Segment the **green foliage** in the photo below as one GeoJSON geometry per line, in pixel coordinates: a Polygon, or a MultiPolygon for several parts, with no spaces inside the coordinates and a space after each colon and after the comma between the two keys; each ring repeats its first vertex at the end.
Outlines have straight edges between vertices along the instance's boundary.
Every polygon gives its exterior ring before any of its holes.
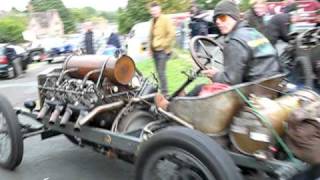
{"type": "Polygon", "coordinates": [[[98,11],[91,7],[86,7],[82,8],[73,8],[69,9],[72,16],[72,18],[75,22],[80,23],[96,18],[102,18],[106,19],[110,22],[115,22],[117,19],[117,14],[116,12],[112,12],[98,11]]]}
{"type": "Polygon", "coordinates": [[[250,9],[249,0],[241,0],[240,9],[242,12],[243,12],[249,9],[249,7],[250,9]]]}
{"type": "Polygon", "coordinates": [[[41,12],[46,11],[52,9],[56,9],[58,12],[63,22],[64,26],[64,31],[67,33],[71,32],[75,30],[75,25],[71,15],[68,9],[66,8],[61,0],[31,0],[30,2],[32,6],[34,12],[41,12]]]}
{"type": "Polygon", "coordinates": [[[117,12],[110,12],[100,11],[98,14],[98,16],[102,17],[106,19],[110,22],[116,22],[118,17],[118,16],[117,12]]]}
{"type": "MultiPolygon", "coordinates": [[[[195,0],[196,4],[198,5],[201,10],[213,10],[215,6],[220,0],[195,0]]],[[[243,11],[244,11],[250,8],[249,4],[249,0],[241,0],[240,6],[240,10],[243,11]]]]}
{"type": "Polygon", "coordinates": [[[0,43],[7,43],[9,42],[14,43],[18,43],[23,41],[22,33],[25,29],[27,24],[27,20],[26,17],[20,16],[16,16],[11,15],[13,16],[8,16],[1,19],[0,20],[0,43]]]}
{"type": "MultiPolygon", "coordinates": [[[[121,33],[125,33],[129,32],[129,31],[133,25],[139,22],[147,21],[151,18],[149,12],[147,5],[153,0],[129,0],[126,8],[124,9],[119,9],[118,12],[118,16],[119,32],[121,33]]],[[[180,12],[189,11],[188,10],[190,6],[190,0],[158,0],[159,3],[162,7],[164,13],[176,13],[180,12]]]]}
{"type": "Polygon", "coordinates": [[[220,0],[197,0],[195,1],[198,6],[201,10],[213,10],[215,6],[220,0]]]}

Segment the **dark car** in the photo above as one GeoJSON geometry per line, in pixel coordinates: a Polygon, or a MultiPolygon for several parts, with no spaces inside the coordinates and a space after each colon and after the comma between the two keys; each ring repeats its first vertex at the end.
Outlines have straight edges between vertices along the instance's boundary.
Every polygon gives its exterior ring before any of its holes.
{"type": "Polygon", "coordinates": [[[0,47],[0,77],[14,78],[15,77],[21,74],[22,72],[26,70],[29,63],[30,63],[26,55],[26,53],[24,49],[18,46],[11,45],[7,44],[1,44],[0,47]]]}

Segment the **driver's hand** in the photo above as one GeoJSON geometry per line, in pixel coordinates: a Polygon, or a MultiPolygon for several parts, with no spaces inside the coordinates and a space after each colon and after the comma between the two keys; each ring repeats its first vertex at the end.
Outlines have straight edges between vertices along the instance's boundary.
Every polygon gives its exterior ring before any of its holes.
{"type": "Polygon", "coordinates": [[[215,74],[219,72],[220,71],[216,68],[212,67],[211,69],[203,70],[201,72],[202,74],[209,78],[212,78],[215,74]]]}

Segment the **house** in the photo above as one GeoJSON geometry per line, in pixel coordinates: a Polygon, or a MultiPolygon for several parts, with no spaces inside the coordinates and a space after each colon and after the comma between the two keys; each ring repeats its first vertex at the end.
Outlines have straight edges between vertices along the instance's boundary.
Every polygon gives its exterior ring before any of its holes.
{"type": "Polygon", "coordinates": [[[27,31],[33,32],[37,37],[46,36],[63,36],[64,34],[64,27],[63,22],[60,17],[57,10],[48,10],[50,11],[42,12],[37,12],[31,13],[30,20],[27,29],[27,31]]]}

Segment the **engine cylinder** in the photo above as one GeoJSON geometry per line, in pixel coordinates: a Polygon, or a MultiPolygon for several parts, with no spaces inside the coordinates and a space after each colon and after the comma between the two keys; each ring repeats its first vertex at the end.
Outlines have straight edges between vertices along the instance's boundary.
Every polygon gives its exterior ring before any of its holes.
{"type": "MultiPolygon", "coordinates": [[[[104,70],[104,77],[114,83],[117,83],[122,85],[126,85],[130,82],[133,77],[135,73],[135,63],[130,57],[125,55],[117,59],[111,56],[93,55],[87,55],[83,56],[74,56],[67,60],[64,65],[64,70],[77,69],[68,73],[71,77],[76,78],[83,78],[90,72],[94,70],[100,70],[103,66],[106,61],[106,64],[104,70]]],[[[90,75],[89,79],[94,81],[98,81],[99,73],[95,73],[90,75]]]]}

